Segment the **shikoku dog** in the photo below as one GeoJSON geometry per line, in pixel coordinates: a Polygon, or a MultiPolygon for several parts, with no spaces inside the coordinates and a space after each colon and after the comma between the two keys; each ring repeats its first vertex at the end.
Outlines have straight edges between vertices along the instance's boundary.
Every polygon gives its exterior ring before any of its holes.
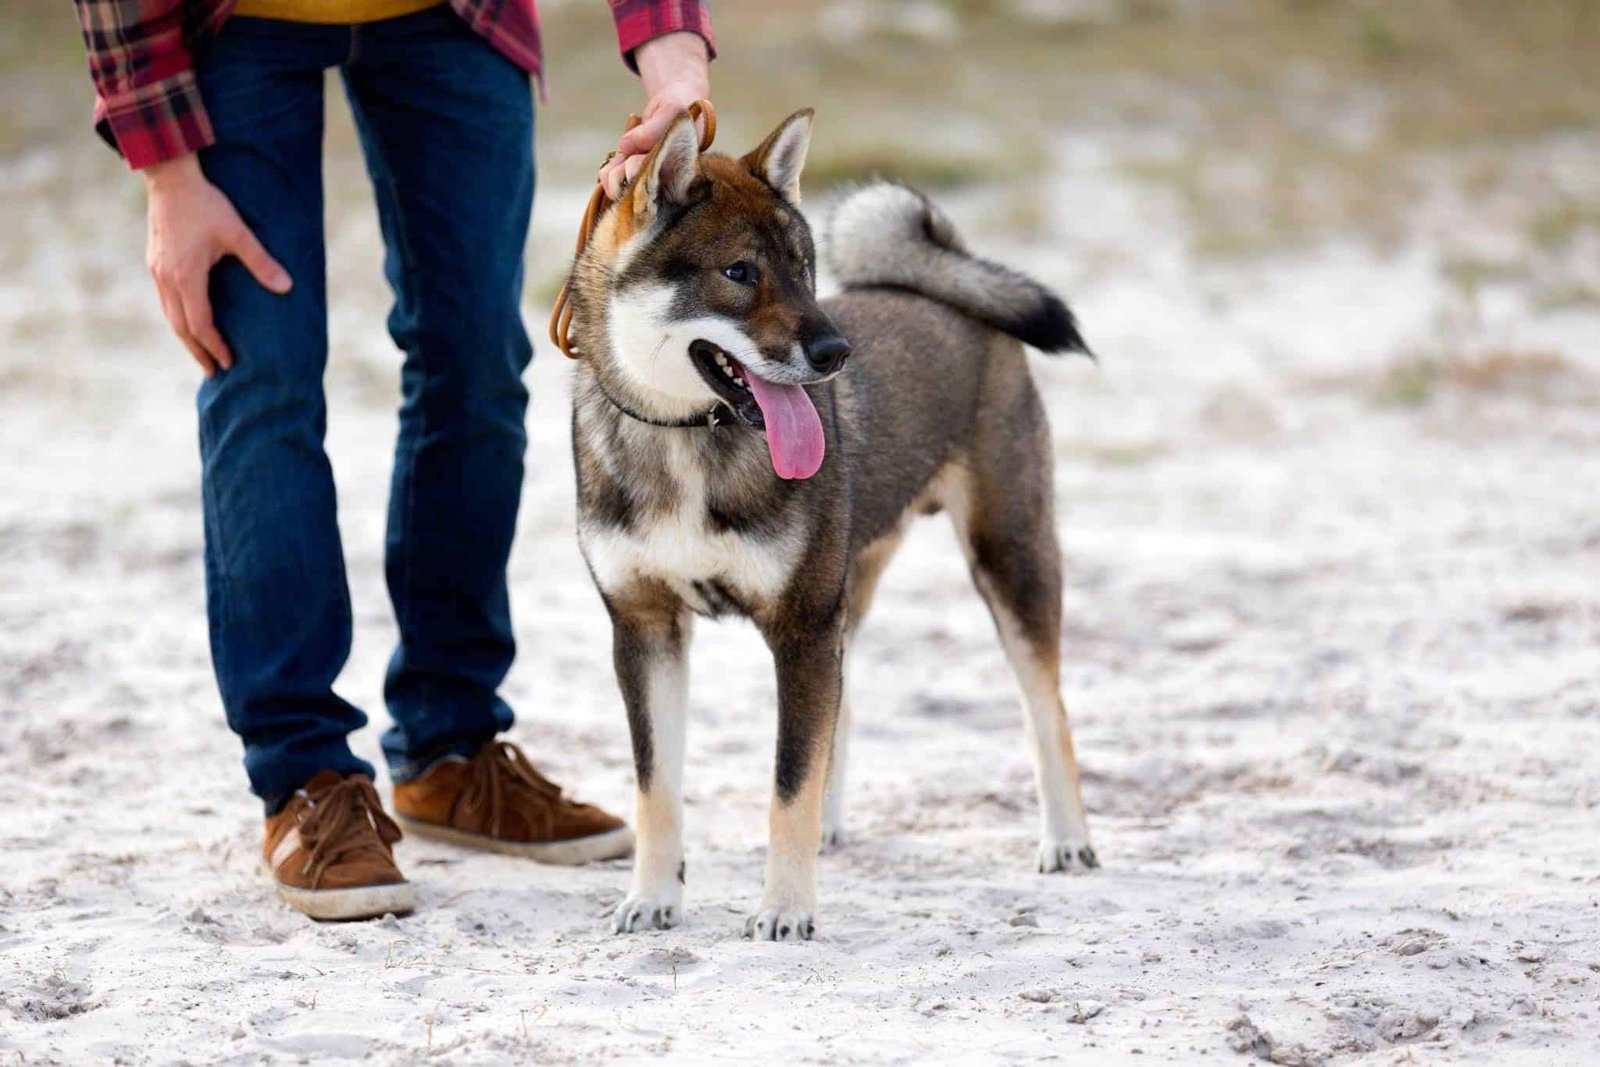
{"type": "Polygon", "coordinates": [[[849,710],[842,679],[850,642],[911,516],[948,511],[1022,689],[1042,819],[1037,865],[1042,872],[1095,866],[1058,673],[1063,578],[1053,520],[1051,435],[1021,342],[1049,351],[1087,350],[1064,303],[1025,276],[968,255],[949,222],[916,191],[882,183],[857,191],[839,207],[829,234],[830,260],[845,291],[821,303],[815,298],[813,239],[798,204],[813,115],[802,110],[742,159],[700,152],[693,121],[680,115],[621,200],[608,211],[572,270],[573,336],[582,355],[575,374],[573,428],[582,550],[614,624],[614,661],[631,731],[637,778],[638,845],[631,890],[613,917],[617,932],[674,926],[683,915],[682,781],[686,717],[686,656],[694,614],[753,619],[775,656],[778,691],[778,740],[764,894],[745,931],[764,940],[812,936],[818,847],[840,834],[849,710]]]}

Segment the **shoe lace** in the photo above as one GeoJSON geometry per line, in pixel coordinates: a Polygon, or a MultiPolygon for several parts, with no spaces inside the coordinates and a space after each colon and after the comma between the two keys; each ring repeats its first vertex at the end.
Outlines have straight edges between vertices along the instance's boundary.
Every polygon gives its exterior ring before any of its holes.
{"type": "Polygon", "coordinates": [[[469,761],[468,785],[460,801],[471,809],[483,810],[484,805],[492,813],[490,833],[498,837],[502,831],[502,817],[509,805],[522,813],[541,813],[546,821],[562,799],[562,789],[543,776],[513,742],[493,741],[483,746],[469,761]]]}
{"type": "Polygon", "coordinates": [[[307,853],[306,873],[314,886],[319,884],[324,874],[342,860],[359,852],[376,849],[387,856],[391,847],[403,837],[400,828],[383,809],[380,797],[370,779],[358,776],[343,779],[336,785],[311,798],[310,811],[298,822],[301,842],[307,853]]]}

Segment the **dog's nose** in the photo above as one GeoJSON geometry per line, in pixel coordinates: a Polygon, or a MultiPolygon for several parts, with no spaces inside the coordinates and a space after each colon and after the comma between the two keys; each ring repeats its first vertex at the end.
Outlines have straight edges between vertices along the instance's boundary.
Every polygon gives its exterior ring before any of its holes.
{"type": "Polygon", "coordinates": [[[836,332],[827,332],[808,338],[803,345],[804,354],[809,364],[817,371],[823,373],[833,373],[842,366],[850,354],[851,348],[847,340],[836,332]]]}

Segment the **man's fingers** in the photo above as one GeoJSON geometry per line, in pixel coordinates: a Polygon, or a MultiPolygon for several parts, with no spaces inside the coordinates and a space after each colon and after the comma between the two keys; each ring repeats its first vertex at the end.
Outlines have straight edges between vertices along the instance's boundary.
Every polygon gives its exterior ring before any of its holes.
{"type": "Polygon", "coordinates": [[[630,185],[637,177],[646,162],[647,155],[637,154],[626,157],[619,156],[610,163],[602,173],[600,180],[612,200],[620,200],[624,191],[624,181],[630,185]]]}
{"type": "Polygon", "coordinates": [[[197,343],[187,335],[180,334],[179,337],[201,368],[205,377],[209,379],[215,377],[217,369],[215,364],[207,352],[197,343]]]}
{"type": "MultiPolygon", "coordinates": [[[[641,124],[623,134],[614,155],[600,170],[599,179],[611,200],[619,200],[624,192],[624,182],[632,182],[641,170],[648,154],[682,112],[682,108],[669,103],[658,102],[647,110],[641,124]]],[[[704,116],[696,120],[698,130],[704,132],[704,116]]]]}
{"type": "Polygon", "coordinates": [[[216,366],[210,356],[190,335],[186,318],[180,300],[168,289],[167,285],[158,281],[158,291],[164,314],[178,339],[183,343],[208,379],[216,374],[216,366]]]}
{"type": "Polygon", "coordinates": [[[156,283],[156,288],[163,315],[176,334],[179,326],[180,319],[174,315],[171,302],[165,287],[158,279],[156,283]]]}
{"type": "Polygon", "coordinates": [[[641,154],[627,157],[617,156],[601,176],[601,181],[609,197],[614,201],[620,200],[626,191],[627,184],[637,177],[646,157],[641,154]]]}
{"type": "Polygon", "coordinates": [[[204,288],[182,295],[183,309],[189,337],[211,356],[216,364],[223,370],[231,369],[233,364],[231,352],[215,326],[207,292],[204,288]]]}
{"type": "MultiPolygon", "coordinates": [[[[619,152],[624,155],[645,154],[653,148],[671,125],[685,109],[667,103],[647,110],[643,123],[622,135],[618,146],[619,152]]],[[[704,136],[704,115],[695,120],[697,129],[704,136]]]]}
{"type": "Polygon", "coordinates": [[[619,155],[615,157],[602,168],[599,179],[606,192],[607,196],[614,201],[620,199],[622,194],[621,181],[623,173],[621,169],[624,158],[619,155]]]}
{"type": "Polygon", "coordinates": [[[241,221],[229,236],[226,250],[238,258],[257,281],[270,291],[280,295],[287,293],[292,285],[292,279],[288,273],[265,249],[245,224],[241,221]]]}
{"type": "Polygon", "coordinates": [[[664,108],[647,114],[642,123],[624,134],[619,142],[618,151],[624,155],[647,153],[660,139],[676,115],[664,108]]]}

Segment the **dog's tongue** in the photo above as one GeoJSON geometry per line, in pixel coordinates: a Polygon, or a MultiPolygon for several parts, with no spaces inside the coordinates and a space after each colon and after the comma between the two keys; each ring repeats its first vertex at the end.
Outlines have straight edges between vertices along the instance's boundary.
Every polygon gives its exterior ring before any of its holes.
{"type": "Polygon", "coordinates": [[[819,416],[810,398],[801,386],[767,382],[747,372],[745,380],[764,416],[769,450],[774,468],[779,477],[787,479],[806,479],[815,474],[822,464],[825,448],[823,432],[819,416]]]}

